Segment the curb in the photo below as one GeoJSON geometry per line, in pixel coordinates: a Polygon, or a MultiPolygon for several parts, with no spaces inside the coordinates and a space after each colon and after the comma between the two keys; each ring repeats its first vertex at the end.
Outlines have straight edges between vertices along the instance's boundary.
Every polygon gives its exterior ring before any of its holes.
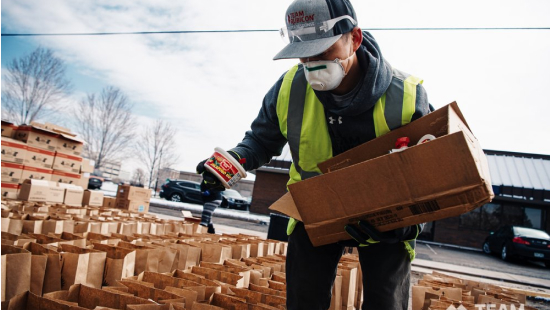
{"type": "MultiPolygon", "coordinates": [[[[214,217],[225,218],[261,224],[265,225],[269,225],[270,221],[270,217],[268,216],[256,214],[251,215],[248,213],[239,214],[222,208],[216,208],[213,214],[214,217]]],[[[160,204],[153,201],[151,201],[150,206],[167,209],[175,210],[179,211],[183,210],[190,211],[194,213],[200,217],[202,210],[202,206],[200,205],[193,206],[187,204],[181,203],[177,203],[169,202],[160,204]],[[178,205],[171,205],[176,204],[178,205]]]]}
{"type": "Polygon", "coordinates": [[[441,243],[431,241],[421,240],[417,239],[416,243],[421,243],[423,244],[436,246],[450,248],[456,249],[465,250],[476,252],[484,252],[480,249],[471,247],[460,246],[451,244],[441,243]]]}

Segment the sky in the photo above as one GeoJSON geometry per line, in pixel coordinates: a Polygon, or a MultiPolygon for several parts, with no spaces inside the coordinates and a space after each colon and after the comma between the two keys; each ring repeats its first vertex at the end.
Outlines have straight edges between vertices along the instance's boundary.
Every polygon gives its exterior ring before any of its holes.
{"type": "MultiPolygon", "coordinates": [[[[540,0],[510,1],[380,1],[352,0],[360,27],[371,32],[378,42],[385,59],[394,67],[423,79],[430,103],[437,109],[453,101],[457,102],[474,134],[485,149],[544,154],[550,154],[550,101],[547,92],[550,82],[550,30],[387,30],[383,28],[550,27],[550,1],[540,0]]],[[[136,132],[158,119],[169,121],[177,130],[176,143],[181,160],[172,168],[194,172],[197,163],[210,155],[215,147],[230,149],[240,142],[260,109],[264,95],[284,72],[298,60],[271,60],[284,45],[278,33],[274,31],[249,33],[158,34],[150,35],[1,37],[1,55],[2,71],[13,58],[24,56],[39,46],[52,49],[67,64],[67,76],[75,87],[68,104],[80,101],[87,93],[98,93],[106,86],[119,87],[135,105],[134,113],[140,122],[136,132]]],[[[288,0],[218,0],[214,1],[124,0],[113,1],[53,0],[2,0],[1,5],[1,33],[78,33],[197,30],[275,30],[283,27],[288,0]]],[[[131,158],[123,163],[123,169],[131,172],[140,165],[131,158]]]]}

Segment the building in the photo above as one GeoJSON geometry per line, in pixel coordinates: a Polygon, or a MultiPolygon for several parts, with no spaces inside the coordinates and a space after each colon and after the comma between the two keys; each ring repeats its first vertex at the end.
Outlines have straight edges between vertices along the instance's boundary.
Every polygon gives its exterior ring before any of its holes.
{"type": "Polygon", "coordinates": [[[550,155],[543,155],[487,150],[483,150],[487,156],[493,189],[495,196],[492,202],[460,216],[437,221],[428,224],[421,238],[437,242],[447,243],[480,248],[487,235],[504,225],[516,225],[540,229],[550,233],[550,155]]]}
{"type": "MultiPolygon", "coordinates": [[[[541,229],[550,233],[550,155],[544,155],[488,150],[484,150],[487,157],[495,197],[492,202],[463,215],[428,223],[419,238],[437,242],[480,248],[486,236],[491,232],[503,225],[519,225],[541,229]]],[[[286,192],[286,184],[291,161],[291,157],[286,147],[282,155],[274,158],[269,164],[257,169],[251,212],[263,214],[270,214],[268,207],[286,192]]]]}
{"type": "Polygon", "coordinates": [[[119,177],[121,170],[121,163],[119,162],[103,162],[102,166],[98,169],[97,169],[102,177],[107,178],[114,179],[119,177]]]}

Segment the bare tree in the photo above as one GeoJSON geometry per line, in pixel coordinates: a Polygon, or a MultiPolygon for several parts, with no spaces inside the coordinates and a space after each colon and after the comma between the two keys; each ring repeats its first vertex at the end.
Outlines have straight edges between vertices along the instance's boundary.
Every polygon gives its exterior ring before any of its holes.
{"type": "Polygon", "coordinates": [[[86,142],[84,148],[84,156],[95,161],[95,168],[99,169],[107,162],[122,161],[127,154],[133,142],[135,122],[135,118],[132,112],[133,105],[128,101],[126,96],[117,88],[110,86],[103,89],[100,95],[90,94],[78,104],[75,110],[75,114],[76,122],[75,126],[76,130],[86,142]]]}
{"type": "Polygon", "coordinates": [[[140,136],[138,143],[136,143],[135,148],[138,159],[146,168],[149,175],[148,182],[148,187],[151,188],[151,184],[153,183],[155,172],[163,168],[168,168],[177,162],[179,158],[176,152],[175,143],[174,139],[176,131],[171,124],[158,119],[153,125],[147,127],[140,136]]]}
{"type": "Polygon", "coordinates": [[[134,184],[133,185],[139,186],[139,185],[143,186],[145,183],[145,172],[143,169],[139,168],[137,168],[134,172],[133,176],[133,180],[132,180],[134,184]]]}
{"type": "Polygon", "coordinates": [[[28,55],[14,59],[7,65],[6,71],[2,76],[2,118],[21,124],[28,124],[33,121],[40,119],[59,111],[60,107],[59,102],[66,98],[72,89],[70,82],[65,79],[65,66],[64,61],[54,55],[52,50],[39,47],[28,55]]]}

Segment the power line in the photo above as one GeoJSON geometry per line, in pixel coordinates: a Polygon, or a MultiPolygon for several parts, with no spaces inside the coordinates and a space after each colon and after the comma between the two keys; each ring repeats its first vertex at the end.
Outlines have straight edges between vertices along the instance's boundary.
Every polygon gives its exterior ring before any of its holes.
{"type": "MultiPolygon", "coordinates": [[[[157,31],[124,32],[101,32],[79,33],[2,33],[1,36],[11,37],[24,36],[99,36],[122,35],[142,35],[165,34],[191,34],[214,33],[242,33],[265,32],[277,32],[280,30],[266,29],[254,29],[252,30],[207,30],[157,31]]],[[[373,31],[476,31],[521,30],[550,30],[550,27],[468,27],[450,28],[423,27],[419,28],[364,28],[364,30],[373,31]]]]}

